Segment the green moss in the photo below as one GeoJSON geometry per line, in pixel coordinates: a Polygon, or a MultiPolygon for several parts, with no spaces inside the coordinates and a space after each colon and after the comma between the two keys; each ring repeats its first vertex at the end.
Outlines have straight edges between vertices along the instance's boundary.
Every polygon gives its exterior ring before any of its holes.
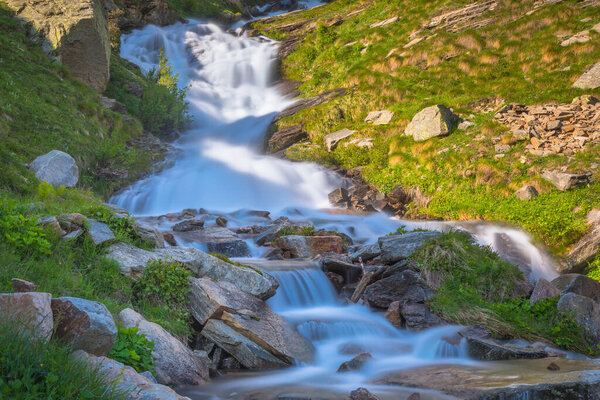
{"type": "Polygon", "coordinates": [[[248,265],[242,264],[238,262],[232,260],[227,256],[223,254],[211,252],[207,254],[209,254],[212,256],[217,258],[230,264],[238,267],[250,269],[262,276],[264,274],[260,270],[248,265]]]}

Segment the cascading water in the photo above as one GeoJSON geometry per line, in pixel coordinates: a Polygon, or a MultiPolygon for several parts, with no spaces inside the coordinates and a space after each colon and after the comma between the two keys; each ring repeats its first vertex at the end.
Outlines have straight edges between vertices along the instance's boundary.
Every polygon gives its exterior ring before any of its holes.
{"type": "MultiPolygon", "coordinates": [[[[277,44],[265,38],[236,37],[209,23],[191,22],[163,28],[150,26],[122,37],[121,55],[148,72],[157,63],[159,50],[163,48],[180,80],[181,87],[189,87],[187,99],[194,119],[193,125],[174,143],[175,151],[170,155],[171,167],[136,183],[112,198],[110,202],[128,209],[137,216],[154,216],[189,208],[203,208],[228,215],[230,222],[240,226],[257,223],[256,215],[236,210],[261,209],[299,221],[309,221],[319,228],[336,230],[347,234],[358,243],[369,243],[403,225],[409,230],[420,228],[440,230],[461,229],[471,232],[478,241],[491,247],[529,271],[532,278],[555,276],[551,257],[532,243],[525,233],[515,228],[480,222],[459,223],[402,221],[379,214],[361,216],[333,213],[319,209],[328,207],[327,194],[341,183],[338,176],[314,164],[289,162],[261,154],[264,133],[273,117],[292,102],[273,89],[273,67],[277,44]]],[[[238,377],[191,390],[185,394],[197,399],[245,398],[244,393],[275,387],[304,391],[308,388],[334,390],[344,394],[361,385],[368,387],[385,399],[396,399],[403,389],[367,383],[388,371],[437,363],[470,363],[460,340],[456,340],[456,328],[449,326],[413,333],[396,330],[385,318],[360,305],[349,305],[341,303],[324,273],[317,269],[302,268],[271,272],[281,282],[277,294],[267,302],[272,308],[298,327],[299,331],[315,344],[317,355],[315,363],[249,377],[238,377]],[[341,363],[362,352],[370,352],[376,361],[367,363],[359,372],[336,374],[341,363]],[[454,336],[454,341],[444,340],[454,336]]],[[[436,393],[432,398],[446,398],[436,393]]]]}

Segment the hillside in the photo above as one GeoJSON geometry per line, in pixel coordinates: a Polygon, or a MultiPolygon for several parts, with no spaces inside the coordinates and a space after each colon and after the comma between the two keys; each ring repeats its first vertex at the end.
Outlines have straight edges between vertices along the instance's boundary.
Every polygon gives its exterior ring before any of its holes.
{"type": "Polygon", "coordinates": [[[600,33],[597,3],[575,1],[483,1],[471,5],[466,1],[407,1],[389,2],[374,0],[369,2],[338,1],[310,10],[258,21],[252,25],[259,32],[283,41],[282,70],[286,80],[301,82],[298,90],[304,98],[337,88],[348,88],[344,96],[278,121],[272,131],[301,123],[311,143],[299,143],[285,150],[286,157],[296,160],[309,160],[346,169],[360,168],[365,180],[386,192],[399,183],[408,188],[419,188],[424,196],[407,210],[405,216],[468,220],[473,219],[502,220],[522,225],[557,253],[562,253],[587,230],[585,217],[589,210],[600,205],[598,138],[598,107],[589,140],[575,151],[538,151],[527,137],[521,137],[494,116],[507,104],[542,105],[570,104],[577,95],[600,95],[600,89],[577,89],[572,85],[584,71],[600,59],[600,33]],[[419,110],[435,104],[444,104],[474,125],[465,130],[457,129],[447,136],[419,142],[403,135],[406,126],[419,110]],[[546,169],[559,169],[571,172],[592,172],[595,183],[561,192],[539,175],[546,169]],[[357,131],[351,139],[368,138],[372,146],[348,145],[349,139],[328,153],[323,146],[323,136],[344,128],[357,131]],[[368,113],[377,110],[390,110],[395,114],[388,125],[374,125],[363,122],[368,113]],[[524,185],[533,185],[540,195],[529,201],[519,201],[513,193],[524,185]],[[565,42],[580,32],[576,39],[565,42]]]}

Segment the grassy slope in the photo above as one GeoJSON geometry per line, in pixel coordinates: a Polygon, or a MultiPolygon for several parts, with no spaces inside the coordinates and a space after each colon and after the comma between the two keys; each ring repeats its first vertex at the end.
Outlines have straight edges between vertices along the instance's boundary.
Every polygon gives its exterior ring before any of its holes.
{"type": "Polygon", "coordinates": [[[454,9],[471,2],[451,0],[434,2],[401,0],[396,2],[380,1],[337,0],[325,6],[299,13],[271,23],[258,22],[254,26],[269,36],[282,40],[291,34],[277,28],[292,22],[310,21],[305,39],[283,63],[285,78],[304,82],[299,89],[305,97],[338,87],[351,88],[350,95],[283,120],[278,125],[284,126],[303,121],[313,143],[322,145],[322,136],[341,128],[357,129],[359,136],[374,138],[375,149],[367,150],[339,145],[332,154],[314,146],[296,145],[287,151],[288,157],[350,168],[364,166],[364,177],[385,191],[398,184],[420,188],[432,200],[426,207],[413,206],[412,214],[453,219],[481,219],[510,221],[524,226],[556,252],[563,251],[586,230],[584,216],[590,208],[600,206],[600,183],[561,194],[537,176],[543,168],[568,164],[573,171],[589,169],[592,163],[600,161],[596,147],[569,158],[564,156],[538,157],[525,153],[523,143],[514,145],[505,158],[496,160],[492,138],[499,137],[511,141],[507,129],[493,120],[493,114],[474,113],[472,102],[497,95],[509,102],[527,103],[566,102],[581,94],[600,94],[600,90],[583,91],[571,88],[572,82],[591,64],[600,58],[600,34],[593,33],[592,41],[563,48],[556,34],[573,34],[598,23],[597,8],[584,9],[574,0],[544,7],[530,16],[524,15],[534,2],[500,1],[497,9],[489,14],[497,19],[493,24],[484,28],[455,33],[435,29],[434,36],[407,49],[402,48],[409,41],[408,36],[443,10],[454,9]],[[466,133],[457,131],[445,138],[436,138],[419,144],[401,134],[413,115],[424,107],[440,103],[450,106],[464,116],[475,114],[476,126],[466,133]],[[368,111],[388,108],[396,113],[388,126],[371,126],[363,122],[368,111]],[[524,184],[533,184],[542,194],[531,202],[518,202],[512,193],[524,184]],[[326,23],[362,8],[363,12],[349,18],[338,26],[326,27],[326,23]],[[371,24],[394,16],[402,17],[399,22],[380,28],[369,28],[371,24]],[[581,22],[585,17],[591,17],[593,22],[581,22]]]}

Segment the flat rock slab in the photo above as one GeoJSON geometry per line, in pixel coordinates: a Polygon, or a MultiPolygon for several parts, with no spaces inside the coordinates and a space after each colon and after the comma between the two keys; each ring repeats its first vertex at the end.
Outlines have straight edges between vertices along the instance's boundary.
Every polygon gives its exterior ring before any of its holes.
{"type": "Polygon", "coordinates": [[[115,239],[115,235],[107,225],[93,219],[88,218],[87,221],[89,225],[87,229],[88,234],[94,245],[98,246],[102,244],[111,240],[115,239]]]}
{"type": "Polygon", "coordinates": [[[328,151],[331,152],[340,141],[353,135],[356,131],[345,128],[332,133],[326,135],[323,139],[328,151]]]}
{"type": "Polygon", "coordinates": [[[34,172],[37,179],[41,182],[46,182],[56,187],[64,186],[67,187],[73,187],[77,184],[79,176],[79,171],[74,158],[68,154],[58,150],[54,150],[44,155],[38,157],[28,166],[34,172]]]}
{"type": "Polygon", "coordinates": [[[428,240],[440,236],[441,232],[428,231],[423,232],[409,232],[404,234],[380,237],[378,243],[380,248],[382,261],[386,264],[392,264],[403,259],[407,259],[409,257],[422,245],[428,240]]]}

